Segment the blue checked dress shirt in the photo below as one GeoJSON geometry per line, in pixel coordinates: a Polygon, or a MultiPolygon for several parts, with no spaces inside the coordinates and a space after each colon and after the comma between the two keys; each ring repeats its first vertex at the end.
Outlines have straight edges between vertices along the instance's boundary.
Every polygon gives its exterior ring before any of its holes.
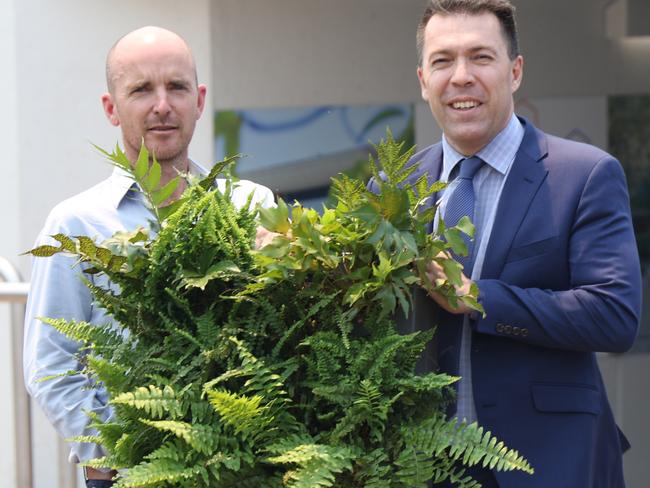
{"type": "MultiPolygon", "coordinates": [[[[475,154],[486,163],[481,167],[473,178],[474,198],[474,217],[473,222],[476,228],[473,250],[474,254],[474,263],[470,278],[475,281],[480,278],[486,250],[490,237],[498,204],[505,180],[509,172],[524,135],[524,128],[513,113],[506,127],[487,145],[475,154]]],[[[465,316],[463,321],[459,369],[460,380],[458,390],[456,415],[459,420],[464,420],[470,423],[477,420],[472,387],[471,360],[470,356],[472,333],[469,322],[469,317],[465,316]]],[[[457,164],[466,158],[452,147],[443,135],[442,143],[443,151],[443,165],[440,180],[448,182],[457,164]]],[[[447,201],[458,183],[458,180],[453,180],[443,193],[439,209],[440,215],[445,215],[447,201]]]]}

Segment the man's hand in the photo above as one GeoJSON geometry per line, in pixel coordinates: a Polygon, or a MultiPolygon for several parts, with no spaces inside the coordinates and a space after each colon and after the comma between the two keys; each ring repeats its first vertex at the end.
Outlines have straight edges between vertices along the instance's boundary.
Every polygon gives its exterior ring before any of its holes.
{"type": "MultiPolygon", "coordinates": [[[[429,295],[435,302],[445,310],[454,314],[469,314],[474,310],[472,309],[459,300],[457,308],[453,308],[448,301],[442,294],[435,292],[430,292],[429,295]]],[[[442,267],[435,261],[432,261],[427,265],[426,274],[432,284],[434,283],[439,279],[447,280],[447,277],[442,267]]],[[[472,281],[463,274],[461,273],[462,286],[456,287],[456,292],[458,296],[469,294],[472,281]]]]}
{"type": "Polygon", "coordinates": [[[106,471],[102,471],[91,467],[85,467],[85,478],[89,480],[111,480],[117,475],[117,471],[113,470],[106,471]]]}
{"type": "Polygon", "coordinates": [[[265,246],[271,243],[276,236],[281,235],[278,233],[272,232],[263,227],[259,226],[258,225],[257,229],[255,241],[255,249],[260,249],[265,246]]]}

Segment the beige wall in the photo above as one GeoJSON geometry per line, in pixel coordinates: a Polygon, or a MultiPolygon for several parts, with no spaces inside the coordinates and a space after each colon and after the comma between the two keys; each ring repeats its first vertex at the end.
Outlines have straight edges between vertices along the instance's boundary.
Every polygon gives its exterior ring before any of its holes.
{"type": "Polygon", "coordinates": [[[412,0],[273,0],[219,0],[212,3],[214,77],[217,90],[213,91],[215,107],[310,106],[328,104],[355,104],[410,101],[416,97],[417,80],[415,76],[414,27],[418,19],[421,2],[412,0]]]}
{"type": "MultiPolygon", "coordinates": [[[[278,0],[218,0],[211,3],[215,86],[214,105],[221,108],[363,103],[404,102],[420,100],[415,74],[415,49],[414,33],[424,1],[420,0],[278,0]]],[[[525,75],[520,97],[594,96],[612,94],[648,92],[650,84],[650,38],[611,39],[607,37],[607,7],[613,0],[515,0],[518,10],[521,49],[525,59],[525,75]]]]}

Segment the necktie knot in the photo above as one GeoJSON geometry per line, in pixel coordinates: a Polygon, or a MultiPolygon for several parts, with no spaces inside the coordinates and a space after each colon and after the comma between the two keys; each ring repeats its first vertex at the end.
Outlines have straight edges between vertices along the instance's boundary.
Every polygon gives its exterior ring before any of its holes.
{"type": "Polygon", "coordinates": [[[469,158],[465,159],[460,162],[460,166],[458,178],[468,179],[472,179],[485,162],[482,159],[476,156],[469,158]]]}

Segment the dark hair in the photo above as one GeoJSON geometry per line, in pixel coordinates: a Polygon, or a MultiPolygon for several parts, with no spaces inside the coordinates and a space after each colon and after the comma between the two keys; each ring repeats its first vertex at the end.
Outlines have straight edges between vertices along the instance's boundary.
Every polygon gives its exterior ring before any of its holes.
{"type": "Polygon", "coordinates": [[[515,16],[515,7],[511,4],[509,0],[430,0],[424,11],[417,29],[417,42],[418,64],[421,65],[422,61],[424,41],[424,32],[429,21],[433,15],[466,14],[475,15],[487,12],[495,15],[499,21],[505,38],[508,45],[508,53],[511,60],[514,60],[519,54],[518,37],[515,16]]]}

